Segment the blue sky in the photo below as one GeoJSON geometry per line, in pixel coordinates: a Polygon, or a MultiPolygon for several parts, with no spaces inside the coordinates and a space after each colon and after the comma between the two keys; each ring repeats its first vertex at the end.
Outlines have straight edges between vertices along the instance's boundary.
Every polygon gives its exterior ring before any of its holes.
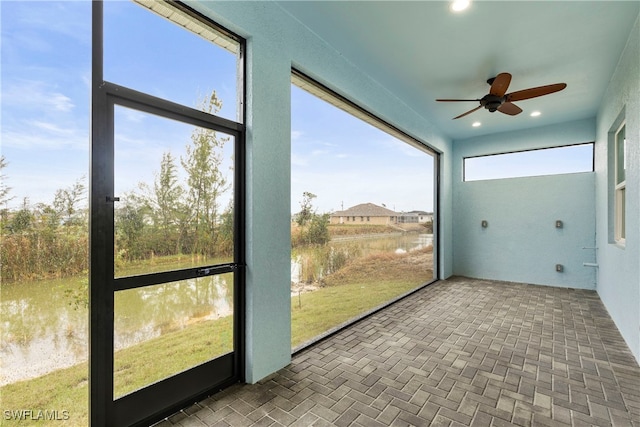
{"type": "Polygon", "coordinates": [[[319,212],[338,211],[362,203],[385,204],[387,208],[399,211],[422,210],[433,211],[433,157],[401,141],[298,88],[292,86],[292,212],[299,210],[303,191],[309,191],[318,197],[313,201],[319,212]]]}
{"type": "MultiPolygon", "coordinates": [[[[89,113],[91,70],[91,5],[89,1],[35,2],[0,1],[1,35],[1,151],[9,165],[3,172],[13,197],[8,207],[17,208],[27,196],[31,205],[52,202],[56,190],[68,187],[89,174],[89,113]]],[[[433,159],[428,155],[359,120],[294,86],[292,90],[291,173],[291,212],[298,211],[303,192],[308,191],[318,196],[313,202],[319,212],[330,212],[369,202],[400,211],[433,209],[433,159]]],[[[105,79],[150,94],[195,107],[200,99],[214,90],[223,102],[219,115],[231,119],[237,118],[236,60],[234,55],[130,2],[105,1],[105,79]]],[[[152,183],[163,152],[171,151],[178,160],[189,140],[191,128],[127,109],[119,109],[116,127],[116,192],[123,194],[134,189],[140,181],[152,183]]],[[[479,179],[491,179],[540,167],[534,174],[589,170],[592,159],[590,150],[567,150],[566,154],[551,158],[538,151],[531,155],[512,155],[506,163],[499,158],[484,158],[480,161],[471,161],[479,179]]],[[[230,161],[232,155],[227,144],[226,158],[230,161]]]]}
{"type": "MultiPolygon", "coordinates": [[[[91,68],[90,2],[4,2],[0,3],[2,24],[2,152],[9,164],[4,173],[13,198],[8,207],[19,207],[24,197],[28,197],[30,204],[51,203],[56,190],[68,187],[89,173],[89,112],[91,68]]],[[[318,196],[314,203],[321,213],[368,202],[386,205],[397,210],[432,209],[432,158],[301,90],[292,87],[292,213],[298,210],[303,191],[310,191],[318,196]]],[[[236,65],[235,56],[130,2],[105,2],[105,80],[195,107],[199,99],[214,90],[223,101],[220,116],[236,120],[236,65]]],[[[163,152],[170,150],[178,158],[189,140],[190,128],[119,107],[116,122],[116,193],[133,190],[139,181],[152,182],[163,152]]]]}
{"type": "MultiPolygon", "coordinates": [[[[9,164],[4,173],[12,197],[9,208],[20,207],[25,196],[31,204],[51,203],[57,189],[68,187],[89,173],[89,147],[91,59],[91,2],[11,2],[1,1],[1,19],[2,153],[9,164]]],[[[132,3],[119,1],[105,3],[105,79],[194,107],[201,98],[215,89],[223,102],[220,116],[236,119],[235,57],[230,53],[201,39],[132,3]]],[[[116,157],[118,171],[122,172],[117,179],[117,192],[134,189],[140,180],[151,182],[160,162],[163,150],[171,148],[177,158],[190,138],[190,129],[165,120],[161,127],[144,124],[153,120],[149,115],[122,109],[116,127],[118,153],[116,157]],[[124,171],[135,172],[128,176],[124,171]]]]}
{"type": "Polygon", "coordinates": [[[1,1],[0,5],[1,21],[1,136],[2,152],[9,164],[4,173],[7,178],[6,185],[13,188],[10,195],[15,197],[10,206],[21,205],[23,197],[29,197],[32,202],[51,201],[56,189],[69,186],[77,179],[88,174],[88,164],[90,57],[90,7],[89,3],[53,2],[32,3],[1,1]]]}

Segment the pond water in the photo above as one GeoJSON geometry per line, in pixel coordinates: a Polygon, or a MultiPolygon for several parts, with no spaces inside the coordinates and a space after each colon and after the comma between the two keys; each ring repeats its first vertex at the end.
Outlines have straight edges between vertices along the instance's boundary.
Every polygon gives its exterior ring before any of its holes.
{"type": "MultiPolygon", "coordinates": [[[[86,361],[88,357],[88,309],[82,305],[75,307],[69,293],[80,290],[85,276],[64,279],[2,284],[0,306],[0,386],[22,380],[32,378],[86,361]]],[[[115,312],[114,345],[117,350],[157,337],[166,332],[181,329],[191,324],[231,315],[233,311],[233,276],[229,274],[208,277],[119,292],[115,296],[115,312]]],[[[374,236],[338,239],[330,243],[331,251],[351,250],[359,256],[384,252],[405,252],[432,245],[434,236],[423,234],[399,234],[391,236],[374,236]]],[[[310,255],[298,250],[291,263],[292,283],[299,279],[302,259],[310,255]]]]}
{"type": "MultiPolygon", "coordinates": [[[[88,357],[88,309],[83,305],[76,307],[70,304],[72,300],[66,292],[77,290],[83,279],[78,277],[56,280],[3,284],[0,306],[1,323],[0,372],[0,385],[43,375],[49,372],[86,361],[88,357]]],[[[159,336],[167,332],[184,328],[190,324],[231,315],[233,310],[233,277],[229,274],[195,279],[118,292],[115,296],[114,348],[119,350],[159,336]]]]}
{"type": "Polygon", "coordinates": [[[75,310],[69,304],[69,299],[64,290],[75,290],[82,279],[75,278],[70,280],[50,280],[7,284],[3,282],[0,307],[1,324],[0,369],[0,386],[23,379],[39,376],[53,370],[74,365],[87,359],[88,316],[86,308],[75,310]]]}

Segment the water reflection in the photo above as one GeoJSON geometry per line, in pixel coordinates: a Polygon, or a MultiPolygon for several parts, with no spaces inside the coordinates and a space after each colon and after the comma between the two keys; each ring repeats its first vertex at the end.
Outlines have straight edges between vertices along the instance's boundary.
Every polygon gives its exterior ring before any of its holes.
{"type": "Polygon", "coordinates": [[[193,323],[220,318],[231,315],[233,311],[232,290],[232,275],[216,275],[202,278],[198,278],[118,292],[115,296],[115,315],[114,344],[115,350],[125,348],[143,341],[151,339],[172,331],[182,329],[193,323]]]}
{"type": "MultiPolygon", "coordinates": [[[[65,291],[76,290],[83,277],[55,280],[2,284],[2,299],[0,303],[1,324],[0,359],[0,386],[21,380],[32,378],[86,361],[88,357],[88,310],[83,306],[77,309],[69,304],[70,300],[65,291]]],[[[116,351],[159,336],[169,331],[178,330],[195,323],[233,315],[233,274],[226,274],[118,292],[115,296],[116,311],[114,344],[116,351]]]]}
{"type": "Polygon", "coordinates": [[[75,289],[81,279],[51,280],[46,281],[2,284],[2,299],[0,303],[0,314],[2,321],[0,325],[1,336],[0,355],[0,386],[23,379],[36,377],[57,369],[71,366],[87,359],[88,318],[86,309],[74,310],[68,303],[65,290],[75,289]]]}

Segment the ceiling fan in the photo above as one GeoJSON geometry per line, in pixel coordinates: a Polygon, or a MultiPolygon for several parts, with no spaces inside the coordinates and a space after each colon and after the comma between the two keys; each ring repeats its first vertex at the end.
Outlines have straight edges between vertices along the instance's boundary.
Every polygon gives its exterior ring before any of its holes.
{"type": "Polygon", "coordinates": [[[488,79],[487,83],[491,85],[489,93],[482,98],[478,99],[436,99],[436,101],[443,102],[465,102],[470,101],[480,102],[479,106],[452,119],[457,119],[463,117],[483,107],[491,112],[499,111],[505,114],[514,116],[522,112],[522,109],[511,102],[515,101],[519,101],[546,95],[563,90],[567,86],[566,83],[560,83],[526,89],[509,93],[506,93],[512,77],[510,73],[500,73],[496,77],[488,79]]]}

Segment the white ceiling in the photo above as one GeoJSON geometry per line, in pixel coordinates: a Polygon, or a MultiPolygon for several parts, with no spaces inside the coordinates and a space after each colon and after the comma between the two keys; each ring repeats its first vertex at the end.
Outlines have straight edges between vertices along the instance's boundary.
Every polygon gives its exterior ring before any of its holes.
{"type": "Polygon", "coordinates": [[[375,80],[395,94],[449,136],[456,139],[594,117],[640,9],[640,1],[475,1],[464,13],[452,14],[447,1],[279,1],[278,4],[375,80]],[[565,81],[568,86],[564,91],[538,98],[516,102],[525,111],[517,116],[508,116],[498,112],[492,114],[483,109],[458,120],[452,118],[475,107],[478,103],[437,103],[435,98],[480,98],[489,92],[486,80],[501,72],[510,72],[513,77],[508,92],[565,81]],[[536,109],[543,114],[534,119],[528,114],[536,109]],[[479,120],[483,125],[475,129],[470,125],[479,120]]]}

